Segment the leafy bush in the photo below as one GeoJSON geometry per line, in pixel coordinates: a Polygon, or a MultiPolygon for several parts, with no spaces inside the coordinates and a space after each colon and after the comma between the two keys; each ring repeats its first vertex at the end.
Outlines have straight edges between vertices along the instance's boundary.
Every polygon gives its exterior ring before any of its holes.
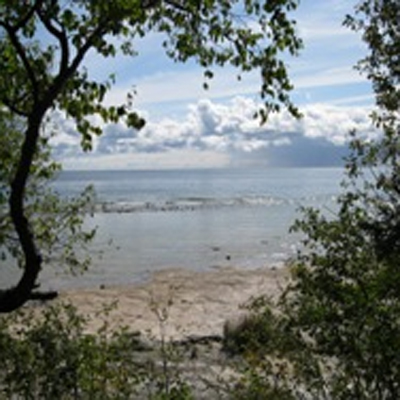
{"type": "Polygon", "coordinates": [[[75,308],[68,304],[47,306],[43,312],[36,309],[32,309],[3,317],[0,322],[0,352],[2,356],[2,368],[0,372],[0,397],[12,399],[105,399],[128,399],[145,398],[157,400],[188,400],[193,398],[190,387],[183,379],[173,362],[168,359],[171,355],[164,350],[158,351],[143,345],[138,334],[125,328],[111,329],[106,320],[108,309],[104,310],[104,323],[96,333],[86,333],[88,319],[79,314],[75,308]],[[138,356],[144,350],[150,351],[146,358],[138,356]]]}
{"type": "Polygon", "coordinates": [[[131,358],[133,347],[129,336],[122,330],[109,336],[105,325],[96,335],[85,333],[86,320],[70,305],[48,307],[41,315],[33,315],[33,310],[3,319],[0,332],[0,349],[3,359],[3,367],[0,373],[0,393],[7,398],[15,396],[25,399],[116,399],[129,398],[141,378],[141,371],[131,358]]]}
{"type": "MultiPolygon", "coordinates": [[[[375,140],[366,140],[356,132],[351,132],[351,154],[346,164],[347,177],[342,195],[338,200],[338,212],[335,218],[328,218],[316,209],[305,209],[303,218],[293,226],[304,234],[304,247],[292,269],[292,282],[276,305],[264,304],[258,312],[275,316],[273,326],[278,327],[275,333],[278,339],[271,341],[277,345],[274,351],[267,342],[266,351],[254,356],[256,362],[251,365],[245,379],[245,389],[250,397],[277,382],[277,386],[295,398],[320,399],[353,399],[378,400],[397,399],[400,391],[400,271],[400,128],[399,121],[400,99],[400,72],[398,65],[400,34],[398,1],[363,0],[357,5],[355,17],[347,17],[346,24],[363,34],[363,39],[369,47],[370,53],[357,67],[366,73],[373,84],[379,109],[371,115],[371,122],[381,133],[375,140]],[[276,375],[281,368],[285,373],[276,375]]],[[[252,333],[257,337],[261,337],[260,333],[252,333]]]]}
{"type": "MultiPolygon", "coordinates": [[[[231,356],[238,355],[247,355],[255,353],[264,352],[274,346],[274,341],[276,340],[274,320],[271,310],[268,308],[263,309],[262,312],[254,312],[255,304],[253,304],[253,311],[241,316],[239,319],[225,322],[223,330],[223,350],[231,356]]],[[[265,300],[260,298],[258,302],[265,300]]]]}

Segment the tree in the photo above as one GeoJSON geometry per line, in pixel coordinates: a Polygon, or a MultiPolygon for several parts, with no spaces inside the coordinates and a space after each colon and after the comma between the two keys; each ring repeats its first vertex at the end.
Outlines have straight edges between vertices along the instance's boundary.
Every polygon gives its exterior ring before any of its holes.
{"type": "Polygon", "coordinates": [[[196,0],[119,0],[111,2],[82,0],[59,1],[53,0],[29,0],[25,1],[1,0],[0,5],[0,108],[22,121],[23,139],[10,185],[9,206],[10,218],[15,229],[23,257],[23,274],[17,285],[3,292],[0,297],[0,312],[9,312],[21,306],[28,298],[35,284],[43,263],[32,224],[26,212],[26,189],[43,132],[44,121],[55,108],[75,121],[77,130],[81,133],[83,149],[90,149],[93,135],[101,135],[101,127],[92,122],[91,116],[99,115],[105,123],[123,120],[133,129],[140,129],[145,122],[132,108],[132,95],[124,105],[105,107],[102,101],[112,84],[112,78],[104,82],[92,81],[84,67],[84,59],[90,51],[105,57],[115,56],[118,52],[135,57],[134,40],[151,32],[158,32],[164,35],[163,45],[167,55],[177,62],[185,62],[193,58],[204,70],[205,79],[212,79],[212,66],[233,65],[241,74],[255,69],[260,71],[260,95],[266,106],[260,110],[261,119],[265,120],[269,112],[278,110],[282,103],[294,114],[298,114],[289,97],[291,86],[281,55],[287,52],[295,55],[302,44],[295,33],[295,24],[287,14],[297,6],[296,1],[287,0],[260,2],[256,1],[196,0]]]}
{"type": "Polygon", "coordinates": [[[280,390],[291,395],[287,398],[346,399],[396,399],[400,390],[400,318],[400,125],[399,121],[400,101],[400,11],[397,1],[363,0],[356,7],[355,15],[346,17],[345,24],[360,33],[369,50],[367,57],[358,63],[358,69],[371,80],[376,97],[376,109],[371,116],[371,121],[381,132],[376,140],[363,139],[359,132],[352,132],[351,155],[347,161],[347,177],[342,195],[338,200],[337,217],[327,216],[314,209],[306,209],[303,220],[297,221],[294,228],[305,234],[304,247],[292,268],[292,281],[278,304],[278,313],[260,300],[255,306],[275,330],[275,335],[265,347],[269,352],[269,362],[261,361],[270,368],[264,383],[271,386],[277,370],[286,372],[279,385],[280,390]]]}
{"type": "MultiPolygon", "coordinates": [[[[87,230],[83,228],[85,215],[92,211],[94,193],[91,187],[86,188],[80,195],[74,198],[64,199],[53,190],[49,184],[60,171],[61,166],[52,160],[51,153],[48,143],[49,137],[41,137],[38,144],[38,149],[32,164],[30,176],[26,189],[26,212],[35,233],[45,263],[58,264],[66,268],[73,274],[85,271],[91,261],[89,256],[82,255],[82,251],[93,237],[95,230],[87,230]]],[[[8,198],[10,190],[10,183],[15,170],[15,165],[19,155],[19,151],[23,138],[23,121],[6,111],[0,111],[0,131],[8,134],[0,136],[0,238],[1,260],[10,262],[15,261],[21,268],[23,264],[23,256],[9,215],[8,198]]]]}

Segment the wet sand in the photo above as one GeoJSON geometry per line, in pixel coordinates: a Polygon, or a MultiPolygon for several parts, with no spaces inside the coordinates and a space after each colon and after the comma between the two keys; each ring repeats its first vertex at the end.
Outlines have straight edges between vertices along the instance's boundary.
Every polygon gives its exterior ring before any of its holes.
{"type": "Polygon", "coordinates": [[[112,310],[107,318],[112,327],[128,326],[131,331],[138,331],[153,338],[159,338],[162,332],[166,338],[175,340],[191,336],[221,335],[225,321],[239,318],[245,311],[242,306],[252,297],[261,295],[276,296],[288,280],[288,273],[286,268],[273,269],[267,268],[252,270],[245,270],[230,268],[220,268],[207,272],[195,272],[182,269],[172,269],[155,273],[148,282],[140,285],[120,286],[107,286],[102,288],[69,290],[60,294],[58,301],[68,301],[75,305],[81,313],[88,315],[91,319],[88,325],[88,331],[95,332],[102,324],[101,310],[104,305],[116,304],[116,308],[112,310]]]}

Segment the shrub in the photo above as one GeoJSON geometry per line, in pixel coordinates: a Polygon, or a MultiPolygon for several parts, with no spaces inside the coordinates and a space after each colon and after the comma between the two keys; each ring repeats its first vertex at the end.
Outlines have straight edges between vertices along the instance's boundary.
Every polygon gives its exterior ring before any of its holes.
{"type": "Polygon", "coordinates": [[[43,313],[24,312],[2,319],[0,333],[0,351],[2,355],[3,365],[0,374],[0,394],[6,398],[39,399],[123,399],[130,398],[141,379],[142,370],[132,357],[134,346],[131,337],[123,330],[112,333],[107,330],[105,325],[95,334],[85,334],[87,320],[77,313],[76,309],[70,305],[64,304],[46,308],[43,313]]]}

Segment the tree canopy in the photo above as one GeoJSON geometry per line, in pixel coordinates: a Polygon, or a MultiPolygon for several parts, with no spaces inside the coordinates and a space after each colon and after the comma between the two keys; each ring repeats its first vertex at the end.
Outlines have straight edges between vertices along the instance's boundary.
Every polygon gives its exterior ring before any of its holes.
{"type": "MultiPolygon", "coordinates": [[[[26,211],[26,190],[41,137],[45,137],[44,122],[55,108],[74,121],[81,136],[82,148],[90,150],[93,135],[101,134],[101,125],[96,125],[92,116],[97,114],[105,122],[124,121],[132,129],[139,129],[146,123],[133,109],[134,97],[130,93],[125,104],[105,106],[104,99],[113,82],[112,78],[102,82],[91,79],[85,67],[85,58],[90,51],[106,58],[121,53],[135,59],[135,40],[155,31],[163,35],[163,46],[167,55],[178,63],[193,59],[203,68],[205,82],[213,77],[212,67],[230,65],[236,68],[239,75],[251,70],[258,70],[260,75],[260,97],[265,103],[259,114],[264,122],[269,112],[278,110],[282,104],[297,116],[297,111],[290,100],[289,93],[292,87],[282,58],[285,53],[296,54],[302,45],[295,32],[295,22],[288,17],[297,5],[297,1],[286,0],[259,2],[254,0],[238,1],[214,0],[120,0],[109,2],[90,0],[30,0],[24,1],[0,0],[0,109],[10,113],[13,119],[21,121],[22,137],[10,182],[9,205],[10,218],[23,255],[23,274],[16,286],[2,292],[0,296],[0,312],[9,312],[19,307],[28,299],[43,264],[42,256],[37,246],[37,235],[26,211]]],[[[1,135],[10,135],[5,128],[1,135]]]]}

